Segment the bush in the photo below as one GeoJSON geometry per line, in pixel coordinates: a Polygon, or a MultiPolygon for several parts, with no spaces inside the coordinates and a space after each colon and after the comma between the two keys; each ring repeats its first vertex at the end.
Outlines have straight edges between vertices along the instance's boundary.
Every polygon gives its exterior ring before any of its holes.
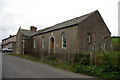
{"type": "Polygon", "coordinates": [[[117,67],[117,65],[119,65],[120,56],[119,55],[120,51],[111,51],[113,52],[101,53],[95,53],[94,56],[95,54],[95,59],[93,59],[95,63],[95,64],[100,65],[105,65],[103,64],[107,65],[106,64],[110,65],[110,67],[115,68],[113,67],[117,67]]]}
{"type": "Polygon", "coordinates": [[[77,54],[76,53],[75,58],[73,62],[78,63],[83,65],[87,65],[91,62],[89,62],[90,58],[89,60],[90,56],[89,54],[85,54],[81,53],[82,54],[77,54]]]}
{"type": "Polygon", "coordinates": [[[83,65],[78,65],[74,70],[74,72],[79,73],[87,74],[93,76],[97,76],[102,78],[113,79],[120,79],[119,75],[120,77],[120,73],[117,71],[113,71],[110,67],[109,65],[98,66],[94,65],[85,65],[87,66],[83,65]]]}
{"type": "Polygon", "coordinates": [[[120,70],[120,69],[118,69],[119,67],[118,68],[119,64],[118,61],[120,57],[119,56],[119,52],[118,51],[114,51],[112,52],[104,53],[104,57],[105,65],[107,62],[108,66],[109,64],[112,69],[117,69],[120,70]]]}
{"type": "Polygon", "coordinates": [[[104,53],[97,53],[95,54],[96,58],[96,64],[99,65],[103,65],[104,63],[104,53]]]}
{"type": "Polygon", "coordinates": [[[79,65],[74,71],[74,72],[79,73],[83,73],[95,76],[99,76],[102,72],[103,74],[104,68],[103,70],[100,66],[90,65],[85,66],[83,65],[79,65]]]}
{"type": "MultiPolygon", "coordinates": [[[[81,73],[93,76],[96,76],[102,78],[112,79],[116,80],[120,80],[120,66],[118,62],[118,58],[120,58],[118,54],[120,54],[116,51],[112,52],[106,53],[97,53],[92,55],[96,55],[96,60],[99,60],[97,61],[98,63],[100,59],[103,60],[103,65],[100,65],[100,66],[93,64],[95,65],[91,65],[89,62],[90,55],[88,54],[76,54],[74,62],[70,62],[70,63],[66,61],[58,60],[55,59],[57,58],[50,56],[44,58],[47,59],[49,62],[46,63],[49,64],[55,67],[61,68],[64,69],[78,73],[81,73]]],[[[28,59],[35,61],[39,61],[40,60],[35,58],[31,55],[32,56],[27,55],[13,54],[10,55],[18,56],[28,59]]]]}
{"type": "Polygon", "coordinates": [[[118,51],[111,51],[113,52],[101,53],[95,53],[91,56],[93,56],[93,59],[96,64],[92,65],[94,64],[89,64],[89,60],[90,56],[88,56],[85,54],[77,54],[74,61],[76,64],[75,63],[76,67],[74,68],[74,72],[78,73],[89,74],[87,75],[97,76],[102,78],[115,79],[113,80],[120,79],[120,71],[119,73],[120,69],[120,65],[119,62],[120,58],[119,54],[120,52],[118,51]]]}

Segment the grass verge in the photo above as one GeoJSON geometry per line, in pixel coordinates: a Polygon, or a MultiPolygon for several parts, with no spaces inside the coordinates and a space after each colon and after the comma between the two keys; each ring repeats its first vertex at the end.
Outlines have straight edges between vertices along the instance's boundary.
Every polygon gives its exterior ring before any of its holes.
{"type": "MultiPolygon", "coordinates": [[[[41,62],[40,61],[44,63],[47,64],[48,64],[54,67],[63,69],[71,71],[71,72],[80,73],[87,75],[93,76],[105,79],[114,80],[120,80],[120,71],[119,73],[120,68],[119,65],[117,65],[115,64],[118,64],[116,61],[117,60],[116,57],[114,57],[117,52],[111,52],[113,53],[108,54],[110,53],[106,53],[103,57],[107,58],[105,60],[106,63],[102,65],[88,64],[83,64],[86,63],[86,59],[85,61],[82,57],[81,59],[83,60],[79,60],[77,59],[78,62],[74,62],[72,63],[65,61],[57,60],[53,57],[49,57],[45,60],[42,59],[42,61],[41,60],[28,55],[13,54],[9,54],[13,56],[18,56],[23,58],[37,62],[41,62]],[[115,65],[116,65],[117,66],[113,66],[115,65]],[[108,62],[109,60],[109,64],[108,62]],[[111,63],[112,61],[112,65],[111,63]]],[[[85,59],[85,57],[86,56],[88,57],[87,55],[84,56],[85,59]]]]}

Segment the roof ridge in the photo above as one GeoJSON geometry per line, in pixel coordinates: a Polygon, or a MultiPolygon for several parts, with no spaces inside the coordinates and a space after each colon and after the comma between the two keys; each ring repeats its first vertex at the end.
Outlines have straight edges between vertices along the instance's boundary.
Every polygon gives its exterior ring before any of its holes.
{"type": "MultiPolygon", "coordinates": [[[[84,17],[88,15],[91,15],[95,13],[96,12],[100,12],[97,10],[94,11],[87,14],[85,14],[81,16],[76,17],[68,20],[63,21],[54,25],[53,26],[63,23],[68,22],[72,20],[77,19],[84,17]]],[[[51,25],[51,27],[52,27],[52,26],[51,25]]]]}
{"type": "Polygon", "coordinates": [[[68,26],[74,25],[79,23],[85,20],[93,14],[100,11],[96,10],[94,11],[89,13],[75,18],[71,19],[61,22],[49,27],[42,29],[41,30],[42,32],[35,34],[32,36],[39,34],[47,32],[58,29],[67,27],[68,26]]]}
{"type": "Polygon", "coordinates": [[[26,29],[21,29],[22,30],[24,30],[31,31],[26,29]]]}

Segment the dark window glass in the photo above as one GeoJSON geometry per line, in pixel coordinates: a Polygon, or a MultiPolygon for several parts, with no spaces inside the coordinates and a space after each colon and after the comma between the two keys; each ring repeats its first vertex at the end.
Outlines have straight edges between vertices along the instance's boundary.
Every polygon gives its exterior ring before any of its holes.
{"type": "Polygon", "coordinates": [[[66,37],[65,33],[62,33],[62,48],[66,48],[66,37]]]}
{"type": "Polygon", "coordinates": [[[87,33],[87,42],[90,43],[91,43],[91,33],[87,33]]]}

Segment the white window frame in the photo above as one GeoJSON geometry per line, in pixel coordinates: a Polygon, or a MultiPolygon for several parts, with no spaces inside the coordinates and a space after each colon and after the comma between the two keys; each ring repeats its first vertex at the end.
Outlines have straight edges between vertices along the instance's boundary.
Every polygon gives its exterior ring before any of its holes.
{"type": "Polygon", "coordinates": [[[45,37],[43,36],[41,41],[42,41],[41,45],[43,46],[40,47],[45,48],[45,37]]]}

